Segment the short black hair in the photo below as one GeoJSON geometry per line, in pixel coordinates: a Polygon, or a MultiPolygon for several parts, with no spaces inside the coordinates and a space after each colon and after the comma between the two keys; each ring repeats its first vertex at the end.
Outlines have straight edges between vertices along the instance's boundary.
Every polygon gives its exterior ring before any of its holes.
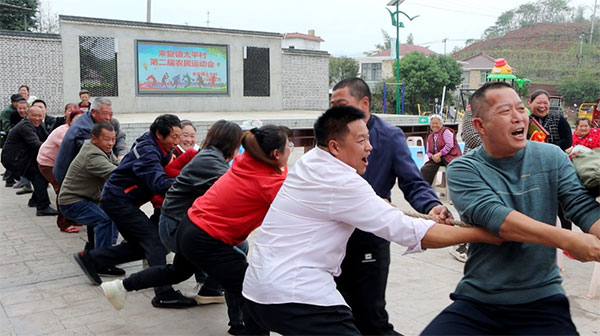
{"type": "Polygon", "coordinates": [[[577,127],[582,121],[586,121],[590,127],[591,125],[591,124],[590,120],[586,117],[580,117],[575,120],[575,126],[577,127]]]}
{"type": "Polygon", "coordinates": [[[347,125],[353,121],[365,118],[365,113],[354,107],[346,105],[332,107],[324,112],[316,121],[314,125],[314,132],[317,144],[318,145],[327,147],[330,140],[338,140],[344,137],[349,131],[347,125]]]}
{"type": "Polygon", "coordinates": [[[101,133],[103,128],[109,131],[115,131],[114,126],[109,122],[105,121],[95,122],[91,130],[91,134],[95,137],[98,137],[101,133]]]}
{"type": "Polygon", "coordinates": [[[174,127],[181,128],[181,122],[179,118],[175,115],[169,114],[164,114],[157,117],[154,121],[150,127],[150,130],[153,135],[155,135],[157,131],[163,137],[168,137],[174,127]]]}
{"type": "Polygon", "coordinates": [[[47,108],[47,105],[45,101],[41,99],[37,99],[35,100],[30,104],[33,105],[36,103],[42,102],[41,103],[45,106],[43,107],[47,108]]]}
{"type": "Polygon", "coordinates": [[[238,124],[224,120],[219,120],[212,125],[208,131],[206,137],[202,143],[201,148],[205,148],[209,146],[213,146],[219,150],[223,155],[226,160],[232,158],[240,146],[243,132],[241,128],[238,124]]]}
{"type": "Polygon", "coordinates": [[[20,90],[22,88],[26,88],[26,89],[29,93],[30,90],[28,86],[24,84],[20,86],[19,89],[20,90]]]}
{"type": "Polygon", "coordinates": [[[27,100],[20,94],[12,94],[10,100],[11,98],[11,103],[16,102],[22,100],[27,100]]]}
{"type": "Polygon", "coordinates": [[[362,99],[363,97],[367,97],[369,100],[369,104],[372,100],[372,95],[369,87],[367,83],[361,78],[354,77],[352,78],[346,78],[339,82],[334,86],[332,90],[335,91],[343,88],[348,87],[349,91],[352,96],[358,100],[362,99]]]}
{"type": "Polygon", "coordinates": [[[481,117],[484,107],[489,104],[485,96],[486,92],[490,90],[505,88],[509,88],[514,90],[512,86],[505,82],[499,81],[497,82],[488,82],[478,89],[475,92],[471,97],[471,108],[474,117],[481,117]]]}

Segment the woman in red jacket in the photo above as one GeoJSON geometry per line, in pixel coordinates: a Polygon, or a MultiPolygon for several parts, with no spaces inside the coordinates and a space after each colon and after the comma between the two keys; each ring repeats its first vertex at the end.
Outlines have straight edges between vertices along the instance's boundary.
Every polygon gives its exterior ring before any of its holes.
{"type": "MultiPolygon", "coordinates": [[[[116,309],[121,309],[125,303],[126,292],[164,285],[178,283],[187,279],[200,267],[210,276],[215,278],[224,288],[228,296],[227,304],[243,307],[242,285],[247,265],[246,256],[235,247],[247,239],[248,235],[260,225],[287,174],[287,161],[293,146],[288,139],[289,128],[282,126],[266,125],[260,128],[245,132],[242,139],[242,144],[246,150],[235,158],[233,166],[201,197],[197,198],[178,227],[176,234],[177,253],[172,265],[152,267],[132,275],[124,279],[103,283],[102,287],[107,298],[116,309]]],[[[231,325],[228,334],[259,334],[264,332],[252,321],[248,314],[244,314],[244,324],[231,325]]]]}

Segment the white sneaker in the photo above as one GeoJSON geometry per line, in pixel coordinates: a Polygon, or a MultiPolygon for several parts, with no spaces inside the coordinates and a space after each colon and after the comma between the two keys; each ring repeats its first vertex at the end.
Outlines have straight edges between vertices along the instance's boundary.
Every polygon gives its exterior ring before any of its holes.
{"type": "Polygon", "coordinates": [[[122,280],[113,280],[115,281],[103,282],[101,285],[105,296],[112,305],[116,310],[121,310],[124,306],[126,301],[127,291],[123,285],[122,280]]]}
{"type": "Polygon", "coordinates": [[[467,245],[465,244],[461,244],[453,246],[452,247],[449,252],[454,258],[461,262],[465,263],[467,259],[467,245]]]}

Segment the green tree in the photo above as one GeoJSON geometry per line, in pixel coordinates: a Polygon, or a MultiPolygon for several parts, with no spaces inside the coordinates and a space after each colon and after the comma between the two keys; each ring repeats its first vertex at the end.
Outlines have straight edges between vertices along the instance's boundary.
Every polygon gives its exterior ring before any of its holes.
{"type": "Polygon", "coordinates": [[[359,64],[353,59],[348,57],[341,57],[337,58],[332,56],[329,61],[329,84],[331,85],[338,82],[343,79],[351,77],[358,77],[359,64]]]}
{"type": "Polygon", "coordinates": [[[596,100],[600,97],[600,81],[598,81],[598,74],[594,74],[587,71],[579,70],[574,75],[564,78],[559,84],[558,91],[563,97],[567,105],[576,104],[580,104],[584,102],[592,102],[596,100]]]}
{"type": "Polygon", "coordinates": [[[455,89],[462,82],[462,70],[459,64],[455,60],[448,56],[440,55],[426,56],[422,53],[416,52],[412,52],[402,57],[400,61],[400,81],[406,83],[405,90],[405,105],[408,105],[408,111],[417,112],[417,104],[426,105],[432,103],[435,97],[441,97],[444,85],[448,91],[455,89]]]}
{"type": "Polygon", "coordinates": [[[502,36],[509,32],[532,24],[545,22],[552,23],[557,23],[574,22],[578,16],[578,9],[569,6],[570,0],[539,0],[520,5],[518,8],[509,10],[504,12],[499,16],[494,25],[486,29],[483,35],[483,39],[490,39],[502,36]]]}
{"type": "Polygon", "coordinates": [[[414,37],[412,33],[408,33],[410,34],[407,37],[406,44],[413,45],[414,43],[414,37]]]}
{"type": "Polygon", "coordinates": [[[376,49],[372,51],[364,52],[365,55],[369,56],[381,51],[387,50],[391,48],[391,38],[390,36],[385,30],[381,29],[381,31],[383,39],[383,44],[376,44],[375,47],[376,49]]]}
{"type": "Polygon", "coordinates": [[[4,0],[0,5],[0,29],[21,31],[25,30],[24,21],[26,21],[27,26],[27,30],[33,29],[37,26],[36,16],[36,12],[38,5],[38,0],[4,0]],[[21,8],[28,8],[32,10],[26,10],[21,8]]]}

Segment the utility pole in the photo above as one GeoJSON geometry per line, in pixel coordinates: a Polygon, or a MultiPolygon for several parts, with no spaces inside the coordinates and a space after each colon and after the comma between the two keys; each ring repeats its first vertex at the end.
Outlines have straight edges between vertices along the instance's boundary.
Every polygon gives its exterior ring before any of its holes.
{"type": "Polygon", "coordinates": [[[151,21],[151,0],[147,0],[147,22],[150,23],[151,21]]]}
{"type": "Polygon", "coordinates": [[[594,25],[596,17],[597,1],[598,0],[595,0],[593,13],[592,18],[590,35],[589,44],[592,45],[594,28],[594,25]]]}
{"type": "Polygon", "coordinates": [[[446,50],[447,40],[449,39],[445,38],[441,41],[444,43],[444,55],[446,55],[446,50]]]}
{"type": "Polygon", "coordinates": [[[209,27],[209,22],[210,24],[209,17],[210,13],[208,9],[206,13],[207,15],[207,17],[206,26],[209,27]]]}

